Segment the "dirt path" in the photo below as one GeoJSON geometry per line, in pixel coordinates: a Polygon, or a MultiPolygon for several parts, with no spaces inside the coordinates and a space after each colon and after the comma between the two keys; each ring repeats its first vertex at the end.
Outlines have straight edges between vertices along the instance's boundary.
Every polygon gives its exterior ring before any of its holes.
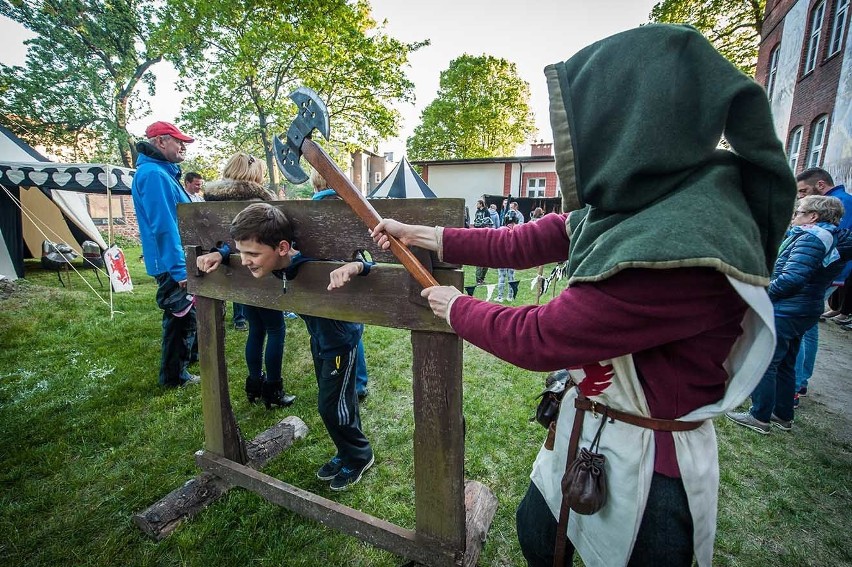
{"type": "Polygon", "coordinates": [[[801,404],[797,412],[812,414],[817,410],[824,411],[835,427],[838,439],[847,444],[852,444],[852,330],[845,330],[830,321],[819,323],[819,348],[813,375],[809,384],[809,395],[801,400],[801,404]]]}

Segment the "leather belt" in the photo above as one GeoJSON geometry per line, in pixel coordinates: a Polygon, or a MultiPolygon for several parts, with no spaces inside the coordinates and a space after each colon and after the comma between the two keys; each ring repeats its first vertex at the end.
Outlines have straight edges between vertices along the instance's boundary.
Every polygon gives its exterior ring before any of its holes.
{"type": "Polygon", "coordinates": [[[590,411],[594,414],[606,412],[606,417],[636,426],[657,431],[675,432],[678,431],[688,431],[696,429],[704,423],[703,421],[693,422],[661,419],[646,417],[619,411],[612,408],[588,399],[579,397],[575,399],[575,409],[586,411],[590,411]]]}

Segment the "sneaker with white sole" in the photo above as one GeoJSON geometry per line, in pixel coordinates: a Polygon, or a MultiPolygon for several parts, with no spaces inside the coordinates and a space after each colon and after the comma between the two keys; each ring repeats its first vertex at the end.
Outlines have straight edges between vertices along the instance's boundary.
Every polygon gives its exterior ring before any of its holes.
{"type": "Polygon", "coordinates": [[[770,418],[770,423],[783,431],[788,431],[788,432],[792,430],[793,420],[782,420],[773,413],[770,418]]]}
{"type": "Polygon", "coordinates": [[[325,481],[334,479],[343,467],[343,462],[338,456],[334,456],[317,471],[316,475],[318,479],[325,481]]]}
{"type": "Polygon", "coordinates": [[[346,489],[350,486],[359,482],[364,472],[365,472],[374,464],[374,458],[372,455],[370,459],[363,467],[351,468],[344,466],[340,469],[340,471],[331,481],[329,487],[334,491],[341,491],[346,489]]]}
{"type": "Polygon", "coordinates": [[[753,430],[765,435],[770,433],[770,424],[759,420],[753,417],[751,413],[747,411],[748,412],[729,412],[725,414],[727,418],[737,424],[753,430]]]}

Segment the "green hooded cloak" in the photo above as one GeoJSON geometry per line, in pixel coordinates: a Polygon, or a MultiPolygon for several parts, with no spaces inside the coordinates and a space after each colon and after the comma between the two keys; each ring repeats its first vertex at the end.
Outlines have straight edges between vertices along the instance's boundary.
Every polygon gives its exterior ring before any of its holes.
{"type": "Polygon", "coordinates": [[[626,268],[710,267],[752,285],[767,285],[778,247],[789,222],[796,194],[796,184],[774,129],[764,89],[725,60],[699,32],[689,26],[653,24],[618,34],[586,47],[568,60],[546,67],[557,167],[566,211],[576,210],[569,217],[571,248],[568,267],[569,283],[603,280],[626,268]],[[723,135],[731,150],[719,147],[723,135]]]}

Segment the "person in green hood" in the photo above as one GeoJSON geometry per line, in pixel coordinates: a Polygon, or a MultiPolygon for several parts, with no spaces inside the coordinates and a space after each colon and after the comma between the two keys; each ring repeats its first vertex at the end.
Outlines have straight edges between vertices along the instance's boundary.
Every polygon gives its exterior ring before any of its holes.
{"type": "Polygon", "coordinates": [[[765,287],[794,204],[797,188],[774,128],[764,89],[723,58],[699,32],[688,26],[652,24],[593,43],[564,62],[546,67],[556,162],[566,214],[551,214],[507,232],[407,225],[386,218],[370,234],[380,246],[388,248],[386,232],[405,243],[436,251],[443,261],[498,267],[526,268],[568,259],[568,288],[545,305],[512,307],[484,302],[451,287],[437,286],[422,291],[436,315],[444,317],[460,337],[519,367],[546,372],[567,368],[575,386],[565,393],[556,425],[535,461],[528,491],[517,512],[518,537],[528,565],[550,567],[578,552],[586,566],[712,564],[719,474],[713,419],[736,407],[749,395],[771,360],[775,340],[772,308],[765,287]],[[602,508],[590,515],[563,497],[563,474],[579,448],[588,448],[600,429],[599,451],[605,458],[608,494],[602,508]],[[527,356],[531,344],[536,344],[537,357],[527,356]]]}

